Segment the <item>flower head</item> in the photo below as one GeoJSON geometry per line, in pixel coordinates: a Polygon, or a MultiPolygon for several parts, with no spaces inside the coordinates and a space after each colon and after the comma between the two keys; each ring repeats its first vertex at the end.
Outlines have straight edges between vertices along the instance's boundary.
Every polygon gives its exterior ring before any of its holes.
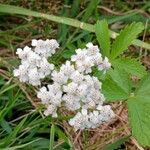
{"type": "Polygon", "coordinates": [[[56,40],[52,39],[50,40],[48,39],[44,41],[40,39],[39,40],[33,39],[32,42],[32,48],[27,46],[22,49],[20,47],[16,52],[21,60],[21,64],[18,68],[14,70],[14,76],[18,77],[20,81],[32,84],[34,86],[42,85],[41,80],[46,77],[50,77],[51,83],[46,86],[41,87],[37,92],[37,96],[41,101],[41,102],[46,108],[44,112],[45,116],[52,115],[52,117],[58,117],[58,111],[61,106],[65,106],[68,110],[72,111],[77,112],[74,117],[69,120],[69,124],[75,128],[75,130],[89,128],[95,128],[104,123],[108,121],[114,117],[114,113],[110,106],[111,105],[104,105],[105,98],[103,94],[101,89],[102,83],[98,79],[98,78],[91,75],[92,69],[94,67],[98,67],[99,70],[103,70],[104,72],[111,67],[111,65],[107,57],[103,59],[101,54],[99,48],[91,43],[88,43],[84,49],[77,49],[76,54],[71,57],[71,61],[67,61],[58,68],[56,69],[54,65],[48,62],[48,58],[52,56],[55,52],[59,45],[56,40]]]}

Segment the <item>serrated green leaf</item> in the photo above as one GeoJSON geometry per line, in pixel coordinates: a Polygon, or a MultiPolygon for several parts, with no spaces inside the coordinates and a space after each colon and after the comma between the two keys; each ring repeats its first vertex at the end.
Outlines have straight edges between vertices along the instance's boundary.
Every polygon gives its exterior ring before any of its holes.
{"type": "Polygon", "coordinates": [[[142,95],[145,99],[146,98],[150,100],[150,74],[149,74],[143,78],[140,83],[139,87],[136,92],[136,95],[141,97],[142,95]]]}
{"type": "Polygon", "coordinates": [[[114,82],[111,78],[107,78],[103,83],[102,85],[102,89],[105,97],[107,101],[115,101],[119,100],[117,101],[121,100],[124,100],[128,98],[128,95],[114,82]]]}
{"type": "Polygon", "coordinates": [[[95,30],[96,36],[100,46],[102,54],[108,57],[109,57],[110,53],[110,37],[109,33],[108,24],[106,20],[101,20],[103,21],[97,21],[97,23],[95,25],[95,30]]]}
{"type": "Polygon", "coordinates": [[[124,100],[128,99],[130,95],[131,89],[131,84],[128,74],[126,74],[123,70],[119,70],[115,69],[114,70],[110,70],[108,73],[108,77],[105,80],[102,85],[102,89],[107,101],[111,101],[124,100]]]}
{"type": "Polygon", "coordinates": [[[128,48],[129,45],[131,45],[133,40],[136,39],[137,35],[142,32],[142,31],[144,28],[143,24],[140,22],[138,23],[133,23],[129,25],[126,26],[120,33],[117,37],[115,41],[114,41],[112,45],[111,58],[113,59],[115,58],[128,48]]]}
{"type": "Polygon", "coordinates": [[[141,82],[140,86],[137,90],[134,97],[130,98],[128,101],[129,117],[132,129],[132,133],[133,135],[141,145],[146,146],[150,146],[150,75],[148,76],[146,76],[141,82]]]}
{"type": "Polygon", "coordinates": [[[132,129],[132,134],[137,140],[141,145],[146,146],[150,146],[150,100],[146,99],[143,97],[133,97],[135,98],[131,98],[128,100],[128,104],[129,118],[132,129]]]}
{"type": "Polygon", "coordinates": [[[126,72],[125,73],[123,69],[111,69],[108,73],[111,77],[114,82],[129,96],[131,92],[131,81],[128,74],[126,72]]]}
{"type": "Polygon", "coordinates": [[[140,63],[140,62],[133,58],[121,58],[113,60],[112,65],[113,63],[113,67],[117,68],[121,68],[123,69],[128,73],[134,76],[136,76],[140,78],[141,78],[147,74],[145,67],[140,63]]]}

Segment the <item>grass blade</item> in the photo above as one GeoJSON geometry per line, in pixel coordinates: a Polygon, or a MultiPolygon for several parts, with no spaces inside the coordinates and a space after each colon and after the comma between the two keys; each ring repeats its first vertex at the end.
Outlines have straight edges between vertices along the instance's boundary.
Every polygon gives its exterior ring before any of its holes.
{"type": "Polygon", "coordinates": [[[93,1],[89,1],[89,3],[83,16],[83,21],[87,21],[90,16],[92,16],[93,12],[97,9],[97,6],[99,2],[99,0],[91,0],[93,1]]]}
{"type": "Polygon", "coordinates": [[[25,144],[20,145],[7,148],[0,149],[3,150],[15,150],[23,148],[30,145],[31,144],[41,139],[37,139],[35,140],[34,140],[25,144]]]}
{"type": "Polygon", "coordinates": [[[17,86],[17,84],[13,84],[9,86],[9,84],[5,84],[7,85],[3,85],[5,86],[1,88],[0,91],[0,95],[1,95],[7,91],[11,89],[12,89],[17,86]]]}
{"type": "Polygon", "coordinates": [[[52,124],[50,132],[50,141],[49,150],[53,150],[54,140],[55,131],[55,127],[54,124],[52,124]]]}
{"type": "Polygon", "coordinates": [[[7,146],[10,144],[15,142],[17,134],[18,134],[23,127],[24,124],[27,118],[27,116],[22,120],[21,121],[14,129],[11,133],[12,134],[8,134],[10,135],[4,139],[4,145],[7,146]]]}

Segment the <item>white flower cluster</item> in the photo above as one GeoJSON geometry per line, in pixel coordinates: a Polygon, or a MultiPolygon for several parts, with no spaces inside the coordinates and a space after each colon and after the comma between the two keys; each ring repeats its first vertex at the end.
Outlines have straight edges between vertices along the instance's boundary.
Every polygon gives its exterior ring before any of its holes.
{"type": "Polygon", "coordinates": [[[34,48],[32,51],[30,47],[25,47],[23,50],[18,48],[17,53],[22,63],[19,67],[19,69],[14,70],[15,76],[19,77],[21,82],[28,82],[33,85],[40,85],[40,79],[43,79],[45,76],[50,75],[53,82],[45,87],[40,88],[36,96],[41,99],[42,104],[44,104],[46,108],[44,112],[45,116],[52,115],[52,117],[57,117],[57,109],[62,106],[64,106],[69,110],[77,112],[77,113],[71,120],[70,118],[69,124],[73,126],[76,130],[80,129],[89,128],[96,128],[101,124],[110,120],[114,115],[113,111],[109,105],[103,105],[105,100],[104,96],[101,92],[101,82],[95,77],[88,74],[92,72],[92,67],[97,66],[99,70],[103,70],[105,71],[111,67],[111,64],[109,63],[107,58],[103,59],[101,55],[97,46],[95,46],[91,43],[86,44],[87,48],[83,49],[77,49],[76,54],[71,57],[71,61],[66,61],[66,63],[61,66],[59,70],[55,69],[53,64],[49,64],[47,60],[48,57],[55,53],[55,49],[59,46],[56,40],[48,40],[44,41],[40,40],[32,40],[32,45],[34,48]]]}
{"type": "Polygon", "coordinates": [[[32,40],[32,44],[33,48],[31,48],[27,46],[22,49],[20,48],[18,48],[16,54],[18,54],[18,55],[21,60],[21,64],[18,69],[15,69],[14,72],[14,76],[18,77],[19,78],[21,82],[28,82],[34,86],[40,85],[41,84],[40,79],[42,79],[49,75],[54,68],[54,65],[49,63],[47,60],[48,57],[55,53],[56,48],[60,47],[56,40],[52,39],[53,40],[45,40],[47,41],[39,40],[32,40]]]}
{"type": "Polygon", "coordinates": [[[82,109],[80,113],[79,111],[74,117],[75,118],[70,119],[69,124],[72,126],[74,126],[75,130],[89,128],[95,128],[104,123],[109,121],[109,120],[115,116],[114,113],[111,108],[110,105],[104,105],[106,106],[99,105],[96,109],[96,110],[89,112],[88,113],[87,109],[82,109]]]}
{"type": "Polygon", "coordinates": [[[76,67],[79,72],[85,73],[88,74],[86,73],[91,73],[92,71],[92,67],[94,66],[98,66],[99,71],[100,70],[104,70],[105,71],[111,67],[111,64],[109,62],[107,57],[105,57],[104,61],[101,54],[100,52],[99,54],[99,50],[98,46],[95,46],[91,43],[86,44],[87,48],[81,49],[77,49],[76,51],[76,55],[74,55],[71,57],[71,61],[74,62],[75,62],[76,67]]]}

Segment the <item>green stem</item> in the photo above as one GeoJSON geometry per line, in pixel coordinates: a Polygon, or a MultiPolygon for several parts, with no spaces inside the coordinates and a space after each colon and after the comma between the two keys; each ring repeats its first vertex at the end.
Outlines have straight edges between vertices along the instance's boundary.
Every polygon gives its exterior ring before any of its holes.
{"type": "Polygon", "coordinates": [[[50,135],[50,141],[49,150],[53,150],[54,142],[55,131],[55,127],[53,123],[51,126],[50,135]]]}
{"type": "MultiPolygon", "coordinates": [[[[15,6],[9,5],[0,4],[0,12],[2,13],[17,14],[21,15],[30,16],[41,18],[42,18],[53,21],[59,23],[65,24],[68,25],[85,30],[92,32],[95,32],[95,27],[94,25],[79,21],[78,20],[65,17],[50,15],[34,11],[19,7],[15,6]]],[[[148,49],[150,50],[150,44],[144,42],[137,39],[132,42],[132,43],[137,46],[148,49]]],[[[110,34],[112,38],[116,38],[118,34],[119,33],[116,33],[112,31],[110,31],[110,34]]]]}

